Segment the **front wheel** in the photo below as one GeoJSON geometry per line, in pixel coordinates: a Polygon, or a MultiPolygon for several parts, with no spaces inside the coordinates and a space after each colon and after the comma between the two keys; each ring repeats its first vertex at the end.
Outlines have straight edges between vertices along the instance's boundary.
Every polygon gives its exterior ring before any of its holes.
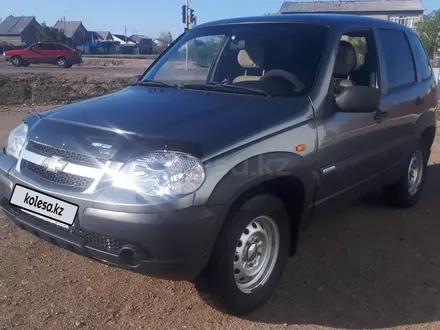
{"type": "Polygon", "coordinates": [[[215,293],[221,306],[229,313],[235,315],[244,315],[263,305],[275,290],[284,270],[288,255],[290,243],[289,217],[281,201],[270,195],[260,195],[249,200],[234,214],[226,222],[220,234],[207,271],[207,283],[211,292],[215,293]]]}
{"type": "Polygon", "coordinates": [[[419,200],[423,191],[427,173],[427,166],[429,154],[428,149],[421,141],[418,146],[408,159],[406,165],[404,174],[400,178],[394,185],[384,187],[383,191],[386,202],[392,206],[400,208],[408,208],[414,206],[419,200]]]}
{"type": "Polygon", "coordinates": [[[12,64],[16,67],[18,67],[22,66],[23,62],[21,58],[22,57],[17,56],[13,56],[11,60],[12,64]]]}

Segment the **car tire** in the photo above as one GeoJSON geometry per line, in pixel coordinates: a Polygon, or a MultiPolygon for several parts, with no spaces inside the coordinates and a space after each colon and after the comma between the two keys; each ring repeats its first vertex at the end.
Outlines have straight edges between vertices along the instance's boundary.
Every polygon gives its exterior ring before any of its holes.
{"type": "Polygon", "coordinates": [[[67,68],[68,64],[67,59],[63,57],[59,57],[56,62],[57,66],[60,68],[67,68]]]}
{"type": "Polygon", "coordinates": [[[12,64],[16,67],[21,67],[23,63],[23,62],[20,56],[13,56],[11,60],[12,64]]]}
{"type": "Polygon", "coordinates": [[[282,276],[289,253],[290,241],[290,224],[289,217],[281,201],[272,195],[259,195],[244,203],[239,210],[227,218],[218,238],[207,269],[204,274],[208,292],[214,293],[217,298],[217,302],[230,314],[240,316],[247,314],[263,305],[269,298],[275,290],[282,276]]]}
{"type": "Polygon", "coordinates": [[[383,192],[385,200],[390,206],[401,208],[409,208],[415,205],[419,200],[422,194],[426,179],[429,154],[429,148],[421,141],[416,148],[407,159],[404,173],[394,185],[384,187],[383,192]]]}

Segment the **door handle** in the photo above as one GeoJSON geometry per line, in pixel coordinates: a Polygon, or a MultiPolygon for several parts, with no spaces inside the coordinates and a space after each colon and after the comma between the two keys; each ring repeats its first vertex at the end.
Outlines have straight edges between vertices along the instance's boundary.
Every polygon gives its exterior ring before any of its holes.
{"type": "Polygon", "coordinates": [[[423,105],[424,103],[424,98],[422,97],[417,97],[415,101],[415,105],[420,106],[418,105],[423,105]]]}
{"type": "Polygon", "coordinates": [[[383,111],[381,110],[377,110],[374,115],[374,117],[373,117],[375,121],[379,123],[386,119],[388,116],[388,112],[383,111]]]}

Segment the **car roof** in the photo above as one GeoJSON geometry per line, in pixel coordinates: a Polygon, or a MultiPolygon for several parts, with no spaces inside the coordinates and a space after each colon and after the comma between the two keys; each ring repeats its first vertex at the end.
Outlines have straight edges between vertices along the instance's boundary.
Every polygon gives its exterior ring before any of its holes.
{"type": "Polygon", "coordinates": [[[414,32],[413,30],[401,24],[381,19],[363,16],[347,14],[330,14],[318,13],[314,14],[302,13],[297,14],[285,14],[261,16],[247,17],[219,20],[199,25],[194,29],[215,26],[238,24],[272,23],[304,23],[319,24],[341,28],[371,27],[395,29],[410,32],[414,32]]]}

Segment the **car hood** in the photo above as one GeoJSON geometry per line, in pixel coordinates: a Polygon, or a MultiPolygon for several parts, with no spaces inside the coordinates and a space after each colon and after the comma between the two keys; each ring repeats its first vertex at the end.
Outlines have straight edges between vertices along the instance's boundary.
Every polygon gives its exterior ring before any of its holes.
{"type": "Polygon", "coordinates": [[[30,130],[30,139],[47,144],[90,153],[103,152],[112,153],[112,157],[123,160],[145,150],[175,150],[189,152],[200,158],[207,157],[223,150],[229,149],[280,129],[290,120],[307,111],[310,105],[307,98],[287,101],[281,98],[273,98],[249,95],[163,88],[153,88],[142,86],[134,86],[105,96],[64,106],[42,113],[40,118],[34,122],[30,130]]]}

